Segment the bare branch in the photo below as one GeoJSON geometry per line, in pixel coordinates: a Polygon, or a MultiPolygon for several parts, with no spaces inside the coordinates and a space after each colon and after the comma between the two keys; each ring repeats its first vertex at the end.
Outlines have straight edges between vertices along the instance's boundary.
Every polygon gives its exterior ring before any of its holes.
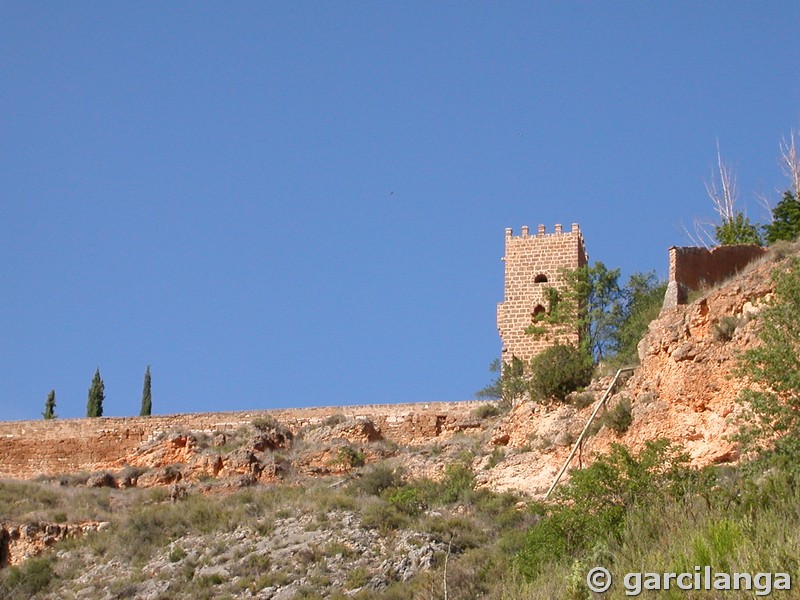
{"type": "Polygon", "coordinates": [[[704,184],[708,195],[714,205],[714,209],[718,214],[722,223],[726,223],[735,217],[735,206],[738,195],[738,189],[735,175],[732,168],[729,164],[723,162],[718,141],[717,142],[717,167],[719,179],[719,186],[718,188],[717,177],[712,173],[711,181],[704,184]]]}
{"type": "Polygon", "coordinates": [[[784,138],[781,142],[780,146],[781,154],[781,162],[783,173],[790,178],[795,194],[800,193],[800,156],[798,156],[795,131],[791,130],[788,141],[784,138]]]}
{"type": "Polygon", "coordinates": [[[709,228],[714,228],[714,224],[707,221],[702,221],[699,219],[693,219],[693,225],[694,233],[690,232],[686,226],[681,223],[681,226],[686,236],[694,246],[709,248],[717,245],[715,241],[715,237],[708,232],[709,228]]]}
{"type": "Polygon", "coordinates": [[[755,197],[757,201],[764,209],[770,224],[774,222],[773,211],[770,202],[765,193],[760,192],[755,194],[755,197]]]}

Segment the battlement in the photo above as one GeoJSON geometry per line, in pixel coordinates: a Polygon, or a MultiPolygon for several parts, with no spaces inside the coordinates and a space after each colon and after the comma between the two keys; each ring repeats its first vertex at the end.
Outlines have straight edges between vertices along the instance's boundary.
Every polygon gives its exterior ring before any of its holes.
{"type": "Polygon", "coordinates": [[[588,259],[582,234],[578,223],[572,223],[570,230],[565,231],[561,224],[556,224],[553,233],[547,233],[546,226],[541,223],[533,234],[528,226],[521,227],[521,235],[515,236],[511,228],[505,228],[505,278],[504,301],[498,305],[497,312],[498,329],[503,343],[502,357],[505,363],[515,357],[527,361],[543,350],[557,343],[576,343],[579,339],[579,331],[566,334],[554,331],[543,336],[535,337],[524,332],[530,325],[541,320],[541,315],[549,311],[548,288],[563,290],[567,284],[563,278],[563,270],[573,270],[587,264],[588,259]]]}
{"type": "MultiPolygon", "coordinates": [[[[539,224],[536,233],[532,235],[538,238],[564,235],[562,224],[555,224],[554,233],[547,234],[545,224],[539,224]]],[[[532,237],[531,236],[528,225],[521,226],[521,235],[515,237],[524,238],[532,237]]],[[[580,229],[578,223],[572,223],[570,231],[566,232],[567,235],[572,234],[580,234],[580,229]]],[[[514,237],[512,228],[505,228],[505,238],[514,237]]]]}

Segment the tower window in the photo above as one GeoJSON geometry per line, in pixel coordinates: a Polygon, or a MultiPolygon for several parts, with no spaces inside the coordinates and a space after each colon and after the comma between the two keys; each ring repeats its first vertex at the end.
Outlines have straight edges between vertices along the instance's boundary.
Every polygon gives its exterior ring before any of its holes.
{"type": "Polygon", "coordinates": [[[540,304],[533,309],[531,315],[533,323],[542,319],[546,311],[545,307],[540,304]]]}
{"type": "Polygon", "coordinates": [[[547,276],[544,274],[537,274],[534,279],[534,283],[544,283],[548,281],[547,276]]]}

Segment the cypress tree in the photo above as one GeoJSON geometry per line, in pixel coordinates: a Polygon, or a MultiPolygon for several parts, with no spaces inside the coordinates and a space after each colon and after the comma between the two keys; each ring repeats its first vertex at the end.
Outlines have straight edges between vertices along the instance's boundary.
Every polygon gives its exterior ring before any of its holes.
{"type": "Polygon", "coordinates": [[[44,413],[42,413],[44,418],[48,420],[56,418],[55,409],[56,404],[55,397],[55,391],[51,390],[48,395],[46,400],[44,413]]]}
{"type": "Polygon", "coordinates": [[[151,381],[150,366],[148,365],[144,378],[144,380],[140,416],[150,416],[152,408],[151,387],[151,381]]]}
{"type": "Polygon", "coordinates": [[[88,393],[87,410],[87,417],[101,417],[103,414],[103,402],[105,398],[104,391],[104,384],[98,368],[93,378],[91,386],[88,393]]]}

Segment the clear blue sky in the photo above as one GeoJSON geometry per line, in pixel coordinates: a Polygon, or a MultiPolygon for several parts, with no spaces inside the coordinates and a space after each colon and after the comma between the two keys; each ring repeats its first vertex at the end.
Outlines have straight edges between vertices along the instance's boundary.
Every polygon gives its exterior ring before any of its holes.
{"type": "Polygon", "coordinates": [[[489,380],[487,364],[500,353],[494,309],[502,297],[504,227],[579,222],[592,258],[629,273],[652,270],[665,277],[669,245],[689,245],[681,225],[713,214],[703,188],[715,161],[717,139],[738,174],[742,208],[763,221],[754,192],[776,197],[788,184],[778,165],[778,143],[800,123],[800,2],[260,2],[218,3],[20,2],[0,3],[0,365],[0,419],[39,418],[48,390],[55,388],[60,417],[83,417],[91,378],[98,366],[106,384],[105,415],[138,415],[144,369],[152,367],[154,413],[281,407],[468,399],[489,380]]]}

